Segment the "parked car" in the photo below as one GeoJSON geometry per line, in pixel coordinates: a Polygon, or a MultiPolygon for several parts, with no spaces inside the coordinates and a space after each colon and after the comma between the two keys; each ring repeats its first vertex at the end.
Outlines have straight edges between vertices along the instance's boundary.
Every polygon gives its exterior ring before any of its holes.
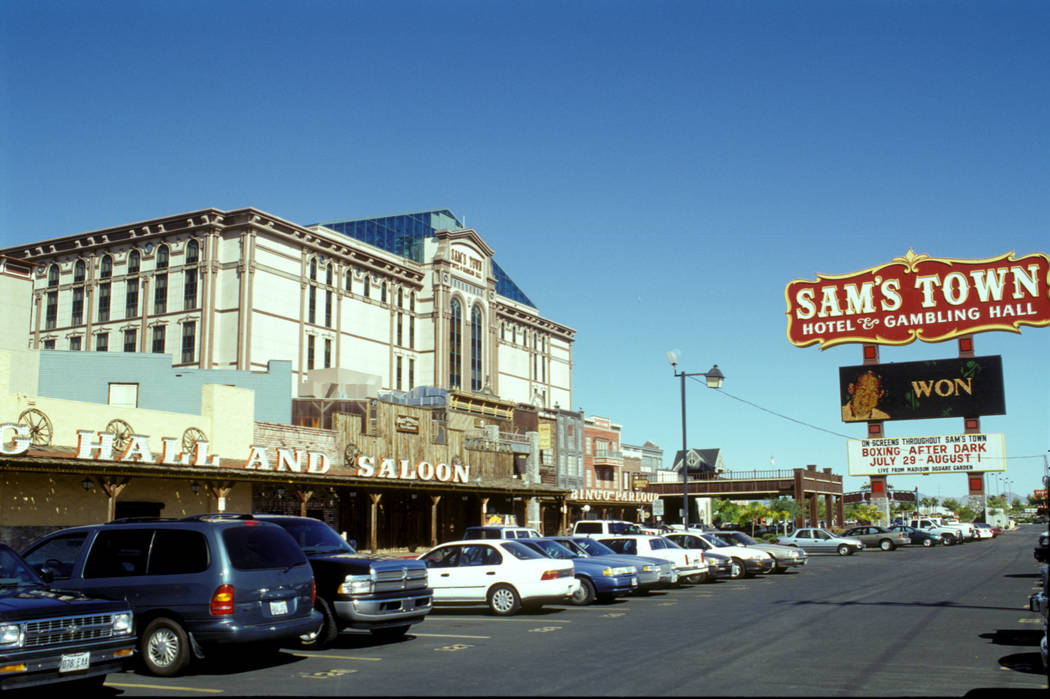
{"type": "Polygon", "coordinates": [[[128,602],[95,599],[77,592],[54,590],[9,546],[0,542],[0,690],[24,688],[60,682],[74,683],[85,690],[100,687],[109,672],[121,672],[133,654],[135,646],[133,612],[128,602]]]}
{"type": "Polygon", "coordinates": [[[739,545],[757,549],[770,554],[774,559],[774,573],[782,573],[791,567],[800,567],[805,566],[808,560],[807,552],[798,548],[769,543],[757,540],[742,532],[718,530],[716,534],[725,541],[739,545]]]}
{"type": "Polygon", "coordinates": [[[316,589],[315,607],[324,619],[319,629],[301,637],[300,645],[309,648],[323,648],[333,642],[343,629],[363,629],[380,639],[393,640],[403,637],[412,624],[422,622],[431,609],[433,592],[428,586],[428,570],[421,561],[410,559],[383,559],[360,554],[332,528],[322,521],[307,517],[258,514],[256,519],[277,524],[290,534],[306,555],[313,570],[316,589]]]}
{"type": "Polygon", "coordinates": [[[450,542],[436,547],[418,557],[428,568],[430,584],[434,592],[434,604],[487,604],[493,613],[502,616],[513,615],[524,606],[536,608],[547,602],[568,602],[576,592],[580,584],[575,577],[573,562],[550,559],[518,540],[486,539],[450,542]]]}
{"type": "Polygon", "coordinates": [[[846,530],[844,536],[858,539],[868,548],[878,548],[884,551],[891,551],[900,546],[910,545],[910,538],[905,534],[893,531],[888,528],[876,525],[861,525],[846,530]]]}
{"type": "Polygon", "coordinates": [[[895,525],[888,528],[892,531],[906,535],[909,539],[909,545],[920,545],[926,547],[931,547],[942,543],[941,538],[926,531],[905,525],[895,525]]]}
{"type": "Polygon", "coordinates": [[[703,552],[705,556],[712,552],[724,554],[730,557],[731,570],[729,577],[735,579],[752,576],[759,573],[769,573],[775,568],[775,561],[771,555],[760,550],[732,544],[712,533],[701,533],[693,531],[669,533],[666,538],[674,542],[685,549],[703,552]]]}
{"type": "Polygon", "coordinates": [[[540,538],[543,534],[532,528],[507,525],[483,525],[481,526],[470,526],[465,529],[461,539],[465,540],[470,539],[511,539],[540,538]]]}
{"type": "Polygon", "coordinates": [[[947,545],[952,545],[963,542],[965,538],[961,530],[957,528],[942,525],[938,519],[923,517],[909,519],[906,523],[908,526],[922,530],[940,538],[942,544],[947,545]]]}
{"type": "Polygon", "coordinates": [[[973,523],[978,539],[994,539],[997,535],[996,528],[993,528],[989,523],[973,523]]]}
{"type": "Polygon", "coordinates": [[[581,582],[578,590],[571,600],[574,605],[587,605],[597,600],[606,602],[628,594],[638,587],[637,567],[617,561],[612,562],[608,559],[594,557],[572,550],[551,538],[522,540],[524,544],[551,558],[573,561],[575,577],[581,582]]]}
{"type": "Polygon", "coordinates": [[[318,630],[323,618],[315,609],[313,572],[303,552],[287,532],[275,524],[260,521],[248,515],[211,514],[175,520],[128,520],[64,529],[33,542],[22,554],[31,567],[45,575],[52,575],[58,586],[109,599],[127,599],[133,606],[141,659],[150,674],[171,677],[188,666],[192,654],[202,658],[206,649],[252,642],[297,643],[300,635],[318,630]]]}
{"type": "Polygon", "coordinates": [[[665,537],[645,535],[626,535],[622,536],[599,538],[600,542],[607,545],[615,551],[632,555],[640,555],[666,559],[673,563],[679,582],[701,583],[708,576],[708,568],[701,553],[688,551],[665,537]]]}
{"type": "Polygon", "coordinates": [[[1039,536],[1037,545],[1034,549],[1034,558],[1039,562],[1044,564],[1050,562],[1050,536],[1048,536],[1047,532],[1042,532],[1039,536]]]}
{"type": "Polygon", "coordinates": [[[778,543],[788,546],[796,546],[810,552],[836,552],[842,556],[851,555],[864,549],[864,544],[858,539],[850,537],[840,537],[822,528],[815,528],[807,527],[798,529],[788,535],[779,537],[778,543]]]}
{"type": "Polygon", "coordinates": [[[665,559],[621,554],[595,539],[588,537],[552,537],[552,539],[575,551],[625,565],[632,565],[637,569],[638,585],[636,592],[645,593],[653,589],[671,586],[677,582],[677,575],[672,562],[665,559]]]}
{"type": "Polygon", "coordinates": [[[597,537],[615,535],[634,535],[643,533],[641,527],[634,523],[622,520],[580,520],[575,523],[572,532],[572,536],[593,536],[597,537]]]}

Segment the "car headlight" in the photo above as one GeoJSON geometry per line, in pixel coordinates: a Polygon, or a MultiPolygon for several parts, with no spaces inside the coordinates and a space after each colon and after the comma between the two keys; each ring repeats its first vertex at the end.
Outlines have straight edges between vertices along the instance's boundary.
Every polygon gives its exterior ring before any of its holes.
{"type": "Polygon", "coordinates": [[[374,590],[373,580],[370,575],[348,575],[339,587],[338,592],[345,595],[366,594],[371,594],[374,590]]]}
{"type": "Polygon", "coordinates": [[[113,615],[112,620],[112,629],[113,635],[126,635],[132,633],[133,623],[133,614],[130,612],[124,612],[113,615]]]}
{"type": "Polygon", "coordinates": [[[0,626],[0,647],[20,647],[24,641],[23,626],[19,624],[5,624],[0,626]]]}
{"type": "Polygon", "coordinates": [[[646,564],[647,565],[643,565],[642,570],[644,572],[653,572],[657,569],[652,565],[646,564]]]}

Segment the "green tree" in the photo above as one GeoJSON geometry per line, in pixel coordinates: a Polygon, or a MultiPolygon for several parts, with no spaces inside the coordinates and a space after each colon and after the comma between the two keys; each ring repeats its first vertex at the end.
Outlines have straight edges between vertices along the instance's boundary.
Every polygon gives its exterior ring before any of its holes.
{"type": "Polygon", "coordinates": [[[725,498],[717,500],[713,509],[713,516],[716,522],[727,523],[736,523],[739,517],[740,510],[742,509],[740,505],[725,498]]]}
{"type": "Polygon", "coordinates": [[[953,498],[947,498],[942,502],[943,506],[949,510],[957,516],[963,505],[953,498]]]}
{"type": "Polygon", "coordinates": [[[859,522],[871,522],[878,521],[881,516],[879,508],[874,505],[866,503],[848,505],[845,511],[845,515],[848,520],[855,520],[859,522]]]}

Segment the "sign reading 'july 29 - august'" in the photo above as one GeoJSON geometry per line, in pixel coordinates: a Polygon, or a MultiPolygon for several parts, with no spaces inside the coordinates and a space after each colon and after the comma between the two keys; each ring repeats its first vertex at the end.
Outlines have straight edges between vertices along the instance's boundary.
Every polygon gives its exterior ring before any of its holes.
{"type": "Polygon", "coordinates": [[[1000,433],[961,434],[853,440],[847,440],[848,467],[850,476],[891,475],[915,475],[950,472],[981,472],[1005,470],[1004,436],[1000,433]]]}
{"type": "Polygon", "coordinates": [[[840,405],[843,422],[920,419],[951,417],[970,417],[1006,414],[1001,356],[976,357],[840,367],[840,405]]]}
{"type": "Polygon", "coordinates": [[[1037,252],[1016,259],[1012,252],[993,258],[974,260],[935,258],[910,251],[886,264],[845,275],[817,275],[817,281],[794,280],[785,289],[788,316],[787,333],[789,341],[800,348],[819,342],[822,349],[844,343],[869,343],[901,345],[915,341],[940,342],[966,334],[995,330],[1019,332],[1020,325],[1050,326],[1050,256],[1037,252]]]}

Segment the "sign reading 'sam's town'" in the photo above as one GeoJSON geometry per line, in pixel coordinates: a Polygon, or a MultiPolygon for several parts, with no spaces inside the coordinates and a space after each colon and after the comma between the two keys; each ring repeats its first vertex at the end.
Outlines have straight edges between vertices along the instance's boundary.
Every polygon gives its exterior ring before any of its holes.
{"type": "Polygon", "coordinates": [[[942,342],[965,334],[997,330],[1018,332],[1021,325],[1050,326],[1050,256],[1037,252],[1015,259],[1013,251],[994,258],[975,260],[936,258],[910,251],[886,264],[845,275],[817,275],[817,281],[794,280],[785,289],[788,316],[787,335],[790,342],[800,348],[819,342],[822,349],[845,343],[909,344],[917,339],[927,342],[942,342]]]}

